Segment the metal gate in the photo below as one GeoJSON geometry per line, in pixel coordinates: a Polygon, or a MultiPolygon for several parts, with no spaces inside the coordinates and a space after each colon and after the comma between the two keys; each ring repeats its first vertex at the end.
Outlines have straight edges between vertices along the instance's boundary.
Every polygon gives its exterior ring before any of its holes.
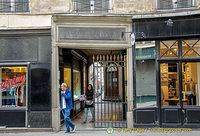
{"type": "Polygon", "coordinates": [[[93,85],[95,92],[95,97],[94,101],[95,105],[95,127],[127,127],[126,115],[127,109],[127,77],[127,68],[126,55],[96,55],[98,56],[93,56],[93,85]]]}

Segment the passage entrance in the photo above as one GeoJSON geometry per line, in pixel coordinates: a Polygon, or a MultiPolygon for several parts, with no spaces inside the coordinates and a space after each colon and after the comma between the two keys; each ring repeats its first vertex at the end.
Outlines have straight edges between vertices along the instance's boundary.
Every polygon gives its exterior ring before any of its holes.
{"type": "Polygon", "coordinates": [[[93,55],[92,74],[91,81],[96,92],[94,101],[95,105],[95,127],[127,127],[126,115],[127,109],[127,59],[126,52],[120,51],[120,54],[102,55],[93,55]]]}

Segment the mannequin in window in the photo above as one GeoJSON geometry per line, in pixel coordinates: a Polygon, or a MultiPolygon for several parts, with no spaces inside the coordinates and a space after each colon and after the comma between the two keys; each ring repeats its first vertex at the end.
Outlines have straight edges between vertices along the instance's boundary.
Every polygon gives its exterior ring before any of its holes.
{"type": "Polygon", "coordinates": [[[187,93],[188,95],[189,105],[194,105],[195,104],[194,101],[195,89],[194,84],[192,78],[190,78],[187,83],[187,93]]]}

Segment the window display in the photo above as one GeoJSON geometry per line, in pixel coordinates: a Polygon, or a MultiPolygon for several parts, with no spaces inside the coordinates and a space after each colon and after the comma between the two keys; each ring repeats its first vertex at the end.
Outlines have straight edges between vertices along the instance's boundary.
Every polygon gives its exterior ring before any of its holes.
{"type": "Polygon", "coordinates": [[[193,105],[200,106],[200,97],[199,93],[200,91],[199,87],[200,83],[200,63],[192,62],[194,63],[189,62],[191,63],[183,63],[182,65],[183,69],[182,74],[183,90],[182,92],[183,96],[183,100],[184,99],[188,100],[184,103],[182,104],[187,105],[193,105]]]}
{"type": "Polygon", "coordinates": [[[0,108],[15,107],[25,107],[26,105],[26,74],[27,68],[25,67],[0,67],[0,108]]]}
{"type": "Polygon", "coordinates": [[[160,65],[161,77],[161,95],[162,105],[164,106],[166,106],[170,105],[171,106],[180,105],[179,102],[179,95],[178,74],[178,64],[176,63],[164,63],[160,65]]]}
{"type": "Polygon", "coordinates": [[[81,72],[77,70],[73,70],[73,83],[74,97],[74,101],[78,100],[80,95],[81,95],[81,72]]]}
{"type": "MultiPolygon", "coordinates": [[[[200,83],[200,63],[196,62],[187,62],[183,63],[182,64],[182,97],[183,95],[182,100],[184,106],[189,105],[200,106],[200,97],[199,93],[200,91],[199,87],[200,83]]],[[[178,76],[178,63],[164,63],[160,65],[161,73],[161,93],[162,105],[165,106],[173,106],[180,105],[179,87],[178,76]]]]}
{"type": "Polygon", "coordinates": [[[200,55],[200,40],[198,39],[193,39],[187,40],[188,39],[184,40],[162,41],[160,41],[160,59],[169,58],[171,59],[171,62],[165,63],[160,63],[160,70],[161,92],[161,96],[162,106],[175,106],[179,105],[182,100],[183,105],[185,106],[189,105],[198,106],[200,105],[199,87],[200,81],[200,66],[198,61],[197,63],[195,58],[199,59],[200,55]],[[176,60],[174,60],[178,58],[181,59],[187,59],[191,62],[187,62],[187,60],[176,60]],[[177,53],[179,48],[181,52],[177,53]],[[182,79],[179,78],[182,73],[182,79]],[[192,62],[191,60],[195,61],[196,62],[192,62]],[[178,66],[179,62],[181,64],[178,66]],[[180,98],[183,99],[180,101],[180,98]],[[183,88],[180,90],[178,89],[183,88]],[[188,58],[192,59],[190,60],[188,58]]]}
{"type": "Polygon", "coordinates": [[[67,85],[67,88],[71,90],[71,68],[64,68],[64,83],[68,84],[67,85]]]}

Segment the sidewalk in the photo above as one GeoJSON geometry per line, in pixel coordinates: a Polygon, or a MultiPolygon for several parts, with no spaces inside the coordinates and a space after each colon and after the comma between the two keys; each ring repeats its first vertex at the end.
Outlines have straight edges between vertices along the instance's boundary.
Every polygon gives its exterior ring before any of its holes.
{"type": "Polygon", "coordinates": [[[89,112],[88,121],[86,124],[81,124],[82,120],[83,122],[84,112],[82,112],[72,120],[74,124],[75,124],[77,128],[75,133],[73,133],[65,134],[65,126],[62,126],[61,131],[57,132],[33,132],[27,133],[29,132],[21,133],[0,133],[0,136],[64,136],[68,135],[73,136],[123,136],[166,136],[200,136],[200,129],[196,128],[192,129],[181,128],[183,129],[171,128],[172,129],[156,128],[146,129],[142,128],[134,128],[130,133],[129,129],[114,129],[114,133],[110,134],[107,133],[106,128],[94,128],[93,123],[89,123],[90,118],[91,120],[91,115],[89,112]],[[167,130],[172,130],[174,131],[178,130],[182,130],[179,132],[167,132],[167,130]],[[157,132],[160,130],[166,130],[166,132],[157,132]],[[189,132],[183,132],[186,130],[192,130],[189,132]]]}
{"type": "Polygon", "coordinates": [[[68,135],[73,136],[123,136],[121,135],[126,136],[189,136],[198,136],[200,135],[200,131],[195,131],[195,130],[191,132],[179,132],[169,133],[153,132],[145,132],[141,133],[137,132],[117,132],[115,129],[113,134],[109,134],[105,131],[77,131],[74,133],[65,134],[64,131],[57,132],[47,132],[31,133],[0,133],[0,136],[64,136],[68,135]]]}
{"type": "MultiPolygon", "coordinates": [[[[89,122],[92,118],[92,116],[90,112],[88,112],[88,114],[87,123],[85,124],[80,124],[83,122],[84,118],[84,111],[83,111],[80,113],[72,119],[72,121],[76,126],[76,130],[79,131],[103,131],[101,130],[105,131],[107,129],[105,128],[96,128],[94,127],[94,123],[89,123],[89,122]]],[[[65,130],[65,125],[63,124],[62,128],[61,126],[61,131],[65,131],[66,129],[65,130]]]]}

